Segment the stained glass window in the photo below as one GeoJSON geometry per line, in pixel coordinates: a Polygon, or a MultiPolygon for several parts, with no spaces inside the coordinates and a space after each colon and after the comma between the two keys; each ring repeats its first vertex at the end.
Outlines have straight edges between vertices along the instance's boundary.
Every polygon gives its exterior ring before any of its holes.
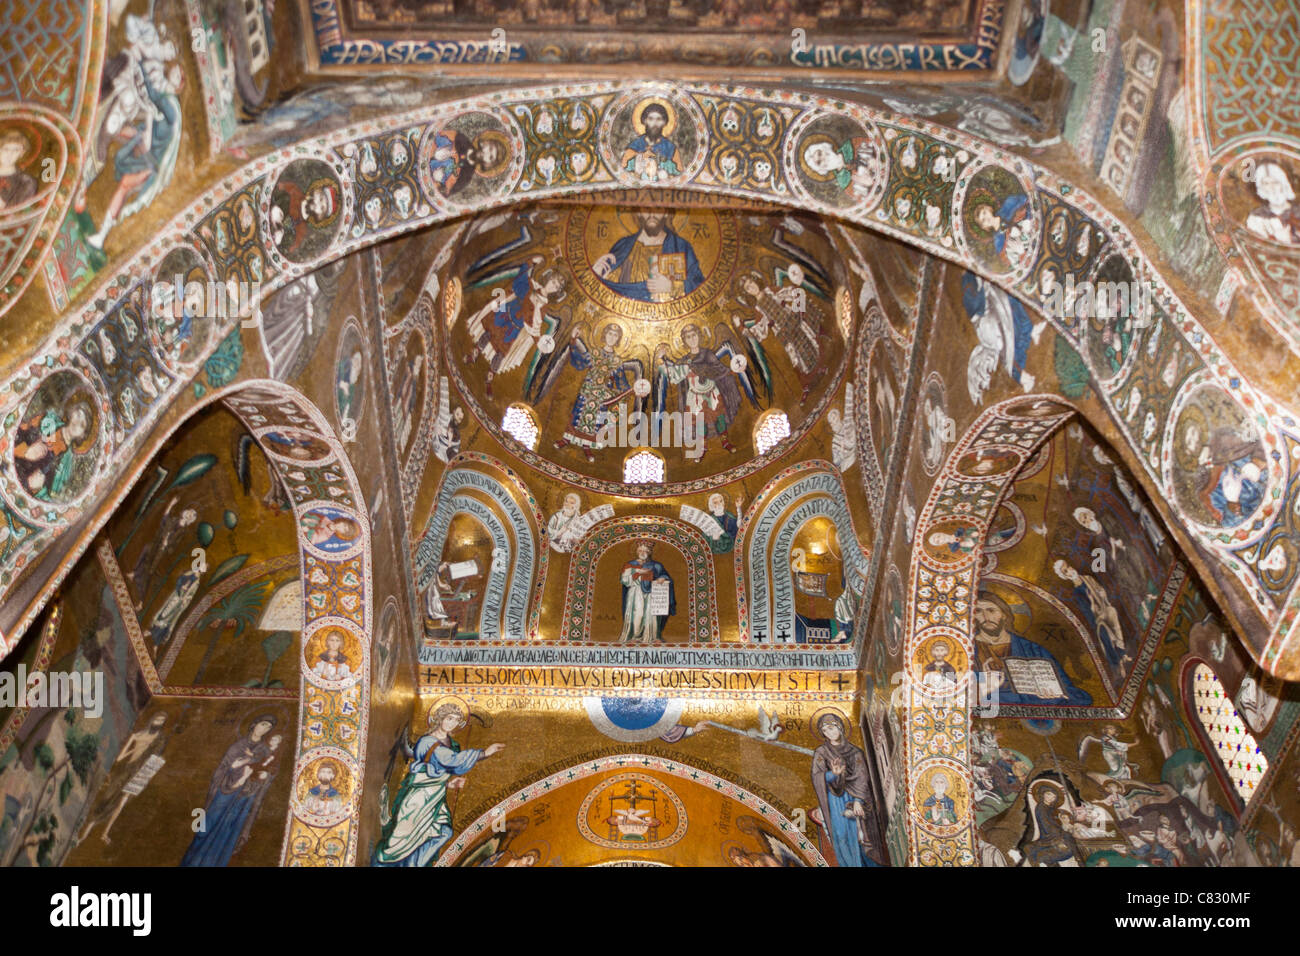
{"type": "Polygon", "coordinates": [[[779,410],[770,410],[764,414],[755,428],[754,433],[754,442],[760,456],[766,453],[791,434],[788,419],[785,413],[779,410]]]}
{"type": "Polygon", "coordinates": [[[524,406],[516,404],[510,406],[506,411],[502,421],[502,429],[530,450],[536,450],[540,430],[535,417],[531,411],[524,406]]]}
{"type": "Polygon", "coordinates": [[[1249,802],[1268,767],[1267,759],[1235,708],[1220,680],[1208,666],[1202,663],[1197,665],[1193,673],[1193,705],[1196,715],[1210,742],[1212,749],[1223,765],[1243,804],[1249,802]]]}
{"type": "Polygon", "coordinates": [[[665,463],[663,458],[652,451],[644,448],[627,456],[624,461],[624,484],[662,483],[665,479],[665,463]]]}

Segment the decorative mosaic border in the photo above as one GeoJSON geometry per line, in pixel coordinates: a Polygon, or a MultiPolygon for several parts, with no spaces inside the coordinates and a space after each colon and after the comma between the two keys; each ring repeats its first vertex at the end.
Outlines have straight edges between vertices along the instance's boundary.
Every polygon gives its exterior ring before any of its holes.
{"type": "Polygon", "coordinates": [[[974,865],[977,860],[969,767],[970,702],[968,685],[974,674],[975,649],[971,622],[978,585],[980,549],[991,520],[1014,481],[1016,471],[1075,411],[1052,396],[1030,396],[1004,401],[983,412],[952,449],[918,517],[916,542],[906,593],[904,655],[907,683],[899,692],[904,702],[903,772],[907,781],[909,863],[922,866],[974,865]],[[940,635],[954,648],[953,662],[960,662],[958,678],[945,693],[925,685],[916,665],[922,645],[940,635]],[[921,783],[941,772],[947,774],[956,815],[954,824],[936,826],[923,819],[921,783]],[[1016,466],[992,477],[971,477],[958,471],[958,462],[971,451],[991,446],[1009,450],[1017,457],[1016,466]],[[1038,397],[1052,402],[1036,417],[1016,417],[1011,409],[1028,407],[1038,397]],[[930,538],[938,530],[958,539],[951,544],[937,544],[930,538]]]}
{"type": "MultiPolygon", "coordinates": [[[[312,0],[304,14],[310,60],[315,68],[329,70],[385,67],[390,65],[425,66],[449,73],[479,73],[484,66],[497,68],[580,62],[560,59],[553,38],[536,37],[523,42],[510,39],[504,30],[473,39],[465,29],[450,28],[446,37],[424,39],[400,33],[388,38],[374,33],[361,37],[349,36],[339,0],[312,0]]],[[[693,71],[710,70],[731,75],[747,70],[785,68],[791,73],[841,77],[910,72],[969,74],[994,70],[1003,32],[1004,0],[979,0],[974,30],[969,38],[915,43],[871,41],[861,43],[819,42],[806,36],[801,48],[788,40],[776,49],[755,45],[746,54],[746,66],[708,66],[692,58],[693,71]]],[[[621,63],[609,63],[608,68],[618,69],[621,63]]],[[[658,61],[648,61],[644,66],[655,66],[658,61]]]]}

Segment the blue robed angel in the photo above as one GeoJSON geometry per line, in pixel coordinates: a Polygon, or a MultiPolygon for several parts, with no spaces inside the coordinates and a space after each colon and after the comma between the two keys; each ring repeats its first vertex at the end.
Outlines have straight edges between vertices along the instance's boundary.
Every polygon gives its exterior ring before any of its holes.
{"type": "Polygon", "coordinates": [[[466,715],[460,704],[452,702],[439,707],[430,718],[430,732],[422,736],[408,753],[412,759],[397,795],[391,818],[384,827],[372,858],[373,865],[415,867],[431,865],[453,835],[451,814],[447,800],[449,791],[464,786],[464,776],[482,759],[498,752],[505,746],[497,742],[484,749],[462,749],[450,734],[465,723],[466,715]]]}

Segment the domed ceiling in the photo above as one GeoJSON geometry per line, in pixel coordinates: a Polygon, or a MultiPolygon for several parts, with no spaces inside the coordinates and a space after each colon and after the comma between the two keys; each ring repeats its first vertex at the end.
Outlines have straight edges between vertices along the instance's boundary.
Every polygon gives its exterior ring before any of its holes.
{"type": "Polygon", "coordinates": [[[554,478],[598,492],[643,497],[694,493],[749,475],[784,456],[826,411],[844,375],[852,319],[842,256],[824,225],[810,217],[762,208],[675,207],[664,193],[651,192],[635,204],[540,205],[479,220],[453,259],[443,297],[448,369],[470,415],[523,461],[554,478]],[[663,457],[664,478],[637,484],[624,483],[624,459],[647,447],[663,457]],[[527,428],[509,434],[505,423],[531,419],[540,428],[534,444],[527,428]],[[779,421],[766,424],[779,411],[787,419],[789,435],[783,440],[779,421]],[[774,448],[760,443],[772,431],[774,448]]]}

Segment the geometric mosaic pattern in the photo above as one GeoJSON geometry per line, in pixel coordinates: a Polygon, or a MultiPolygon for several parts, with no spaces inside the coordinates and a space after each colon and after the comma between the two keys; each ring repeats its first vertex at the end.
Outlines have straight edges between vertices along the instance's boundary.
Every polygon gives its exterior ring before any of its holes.
{"type": "Polygon", "coordinates": [[[1247,805],[1268,768],[1268,759],[1262,752],[1237,711],[1220,680],[1206,664],[1200,663],[1194,667],[1191,706],[1195,708],[1195,715],[1209,741],[1209,750],[1217,756],[1232,783],[1234,791],[1243,805],[1247,805]]]}

